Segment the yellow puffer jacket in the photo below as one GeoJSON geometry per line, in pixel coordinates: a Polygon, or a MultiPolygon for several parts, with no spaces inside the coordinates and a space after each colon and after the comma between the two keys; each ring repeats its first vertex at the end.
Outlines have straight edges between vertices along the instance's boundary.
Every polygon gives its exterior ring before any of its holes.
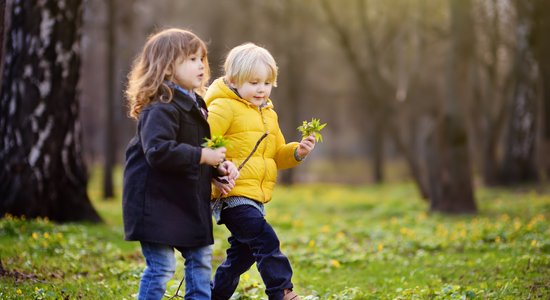
{"type": "MultiPolygon", "coordinates": [[[[272,199],[272,192],[277,179],[277,170],[294,167],[299,164],[294,155],[294,151],[298,146],[298,142],[286,143],[278,124],[278,117],[269,98],[266,106],[260,108],[241,98],[224,83],[223,79],[219,78],[213,82],[208,89],[204,98],[207,104],[209,113],[208,119],[212,135],[223,135],[229,143],[227,147],[226,159],[233,162],[238,167],[250,153],[261,136],[267,131],[268,135],[261,143],[253,155],[240,171],[240,175],[233,190],[227,196],[243,196],[265,204],[272,199]]],[[[213,188],[213,199],[217,198],[219,191],[213,188]]]]}

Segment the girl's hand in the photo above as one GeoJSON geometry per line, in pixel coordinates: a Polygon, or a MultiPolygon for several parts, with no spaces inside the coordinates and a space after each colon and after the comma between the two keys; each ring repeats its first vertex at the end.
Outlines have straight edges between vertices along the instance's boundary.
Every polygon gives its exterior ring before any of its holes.
{"type": "Polygon", "coordinates": [[[228,175],[223,177],[217,178],[216,179],[215,177],[213,181],[216,188],[220,191],[222,195],[226,195],[227,194],[234,188],[235,184],[235,180],[233,179],[229,179],[228,175]]]}
{"type": "Polygon", "coordinates": [[[302,158],[306,157],[314,148],[316,143],[315,138],[316,137],[312,134],[302,139],[298,146],[297,150],[297,154],[302,158]]]}
{"type": "Polygon", "coordinates": [[[225,147],[219,147],[221,148],[214,149],[206,148],[202,148],[201,153],[200,163],[203,164],[207,164],[213,166],[217,166],[224,162],[225,157],[226,149],[225,147]]]}
{"type": "Polygon", "coordinates": [[[230,161],[225,161],[219,165],[217,169],[219,175],[226,176],[231,180],[236,180],[239,176],[239,172],[236,166],[230,161]]]}

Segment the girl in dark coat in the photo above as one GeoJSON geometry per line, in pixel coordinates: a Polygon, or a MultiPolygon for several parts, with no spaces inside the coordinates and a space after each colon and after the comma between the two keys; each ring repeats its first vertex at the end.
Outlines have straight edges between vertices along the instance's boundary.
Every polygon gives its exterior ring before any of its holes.
{"type": "Polygon", "coordinates": [[[210,129],[206,119],[206,107],[202,98],[194,92],[203,91],[209,75],[205,43],[191,32],[178,29],[167,29],[150,37],[135,62],[129,76],[129,84],[126,92],[130,109],[129,115],[138,120],[137,133],[127,146],[123,186],[123,215],[126,240],[140,241],[146,264],[140,283],[138,299],[161,299],[165,292],[167,282],[175,272],[174,248],[181,252],[185,260],[185,299],[210,299],[211,249],[213,242],[211,213],[210,208],[211,182],[213,176],[227,176],[230,183],[229,191],[239,173],[232,163],[224,161],[226,148],[219,148],[215,150],[200,147],[206,137],[210,137],[210,129]]]}

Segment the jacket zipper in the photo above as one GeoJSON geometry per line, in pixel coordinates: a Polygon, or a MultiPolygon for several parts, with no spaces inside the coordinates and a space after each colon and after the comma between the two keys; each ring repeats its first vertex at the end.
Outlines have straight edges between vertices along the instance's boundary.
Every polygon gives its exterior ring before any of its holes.
{"type": "MultiPolygon", "coordinates": [[[[267,148],[267,143],[268,139],[266,139],[266,141],[264,145],[264,149],[262,153],[262,160],[264,164],[264,173],[262,177],[262,179],[260,183],[260,189],[262,193],[262,203],[265,203],[266,197],[263,187],[264,182],[266,175],[267,165],[265,159],[265,152],[267,148]]],[[[267,124],[262,111],[262,106],[258,107],[263,125],[264,128],[264,132],[268,132],[268,129],[267,124]]]]}

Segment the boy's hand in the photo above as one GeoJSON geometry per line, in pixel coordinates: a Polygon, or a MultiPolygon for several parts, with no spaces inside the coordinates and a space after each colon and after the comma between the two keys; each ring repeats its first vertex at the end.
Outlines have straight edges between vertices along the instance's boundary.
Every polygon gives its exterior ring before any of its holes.
{"type": "Polygon", "coordinates": [[[314,148],[316,143],[314,134],[311,134],[300,141],[300,142],[297,149],[297,154],[302,158],[306,157],[314,148]]]}
{"type": "Polygon", "coordinates": [[[230,161],[223,161],[217,168],[218,173],[224,177],[215,177],[213,181],[216,188],[224,195],[228,194],[235,186],[235,181],[239,176],[239,171],[237,167],[230,161]]]}
{"type": "Polygon", "coordinates": [[[223,176],[227,176],[229,180],[236,180],[239,176],[239,172],[236,166],[230,161],[225,161],[219,165],[217,169],[218,173],[219,174],[223,176]]]}
{"type": "Polygon", "coordinates": [[[213,182],[216,188],[220,191],[222,195],[225,195],[229,193],[235,185],[235,180],[233,179],[229,179],[229,176],[225,176],[223,177],[214,178],[213,182]]]}
{"type": "Polygon", "coordinates": [[[219,147],[221,148],[214,149],[206,148],[202,148],[201,153],[200,163],[203,164],[207,164],[213,166],[217,166],[224,162],[225,157],[226,149],[225,147],[219,147]]]}

